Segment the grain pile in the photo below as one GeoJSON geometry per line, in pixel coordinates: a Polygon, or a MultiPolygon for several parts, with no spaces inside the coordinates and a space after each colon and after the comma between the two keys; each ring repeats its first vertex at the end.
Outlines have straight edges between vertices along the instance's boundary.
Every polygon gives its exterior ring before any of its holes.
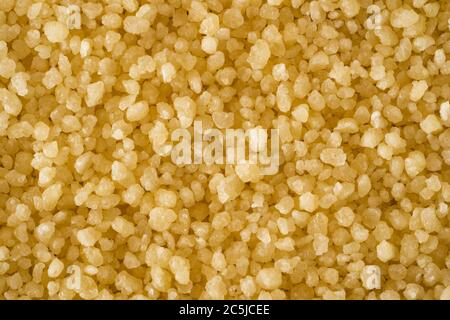
{"type": "Polygon", "coordinates": [[[422,0],[265,0],[91,0],[0,0],[0,299],[450,299],[450,214],[450,87],[450,0],[422,0]],[[173,145],[169,135],[177,128],[191,129],[195,119],[212,128],[277,128],[280,133],[280,168],[276,175],[261,175],[257,165],[174,165],[167,153],[173,145]],[[380,268],[380,289],[371,289],[366,270],[373,265],[380,268]]]}

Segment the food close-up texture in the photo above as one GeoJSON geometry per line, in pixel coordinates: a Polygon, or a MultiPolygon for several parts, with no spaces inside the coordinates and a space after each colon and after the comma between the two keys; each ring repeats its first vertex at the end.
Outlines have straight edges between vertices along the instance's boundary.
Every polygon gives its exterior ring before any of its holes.
{"type": "Polygon", "coordinates": [[[369,299],[450,300],[450,0],[55,0],[0,0],[0,299],[369,299]],[[258,163],[175,163],[169,154],[176,144],[170,137],[180,127],[192,133],[195,120],[210,129],[276,129],[279,134],[279,160],[275,172],[265,173],[258,163]]]}

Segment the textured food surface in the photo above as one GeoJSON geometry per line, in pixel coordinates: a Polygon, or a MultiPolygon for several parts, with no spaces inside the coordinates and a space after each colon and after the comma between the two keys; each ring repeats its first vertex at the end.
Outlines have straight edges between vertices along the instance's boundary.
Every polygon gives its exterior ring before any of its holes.
{"type": "Polygon", "coordinates": [[[450,166],[450,0],[78,0],[0,0],[0,299],[410,299],[450,299],[450,166]],[[205,128],[279,129],[280,161],[277,173],[265,176],[258,164],[175,164],[168,153],[174,145],[170,135],[178,128],[193,130],[194,121],[202,121],[205,128]]]}

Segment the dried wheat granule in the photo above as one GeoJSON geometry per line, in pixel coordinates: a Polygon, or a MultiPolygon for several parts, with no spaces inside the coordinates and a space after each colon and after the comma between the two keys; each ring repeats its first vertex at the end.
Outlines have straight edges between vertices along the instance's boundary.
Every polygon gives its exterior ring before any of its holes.
{"type": "Polygon", "coordinates": [[[43,32],[49,41],[53,43],[59,43],[64,41],[69,35],[69,31],[66,26],[62,23],[58,21],[48,21],[50,22],[46,22],[43,28],[43,32]]]}
{"type": "Polygon", "coordinates": [[[76,235],[78,240],[80,244],[86,247],[91,247],[100,239],[101,235],[101,233],[92,227],[87,227],[87,228],[79,230],[76,235]]]}
{"type": "Polygon", "coordinates": [[[256,281],[258,285],[259,285],[264,289],[273,290],[277,288],[281,285],[282,281],[282,275],[280,271],[275,268],[267,268],[259,271],[256,277],[256,281]]]}
{"type": "Polygon", "coordinates": [[[160,71],[161,76],[164,83],[168,83],[172,81],[175,78],[176,74],[176,70],[172,63],[168,62],[162,65],[160,71]]]}
{"type": "Polygon", "coordinates": [[[251,68],[255,70],[264,68],[264,67],[267,63],[269,59],[271,54],[271,50],[269,45],[266,41],[262,39],[258,39],[254,45],[251,48],[248,58],[248,63],[250,64],[251,68]]]}
{"type": "Polygon", "coordinates": [[[176,220],[177,216],[175,212],[171,209],[160,207],[154,207],[149,213],[149,226],[153,229],[157,231],[164,231],[170,228],[171,224],[176,220]]]}

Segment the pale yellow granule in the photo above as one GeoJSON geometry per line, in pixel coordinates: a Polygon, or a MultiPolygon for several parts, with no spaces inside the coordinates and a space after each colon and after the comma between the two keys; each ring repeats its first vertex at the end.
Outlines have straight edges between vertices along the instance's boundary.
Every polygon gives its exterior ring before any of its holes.
{"type": "Polygon", "coordinates": [[[224,11],[223,18],[223,22],[226,27],[233,29],[239,28],[244,22],[244,18],[241,13],[241,11],[237,8],[233,7],[228,9],[224,11]]]}
{"type": "Polygon", "coordinates": [[[124,22],[124,30],[130,33],[131,34],[140,34],[144,33],[149,30],[150,25],[149,21],[141,17],[131,16],[129,16],[124,19],[123,24],[124,22]]]}
{"type": "Polygon", "coordinates": [[[16,116],[21,112],[22,108],[22,104],[21,100],[17,97],[18,96],[10,91],[9,91],[4,88],[0,88],[0,101],[4,111],[8,114],[14,116],[16,116]]]}
{"type": "Polygon", "coordinates": [[[180,119],[180,124],[182,128],[186,128],[190,126],[193,122],[196,111],[196,106],[194,102],[190,97],[185,96],[183,97],[179,97],[175,98],[174,103],[174,109],[176,110],[179,121],[180,119]]]}
{"type": "Polygon", "coordinates": [[[442,126],[440,122],[438,117],[435,115],[429,115],[420,123],[420,127],[425,133],[430,134],[431,134],[442,129],[442,126]]]}
{"type": "Polygon", "coordinates": [[[347,227],[351,226],[354,220],[355,215],[352,209],[348,207],[343,207],[339,209],[335,214],[336,219],[340,226],[347,227]]]}
{"type": "Polygon", "coordinates": [[[360,4],[358,0],[344,0],[340,1],[340,7],[346,17],[351,18],[355,16],[359,13],[360,9],[360,4]]]}
{"type": "Polygon", "coordinates": [[[183,285],[185,285],[189,283],[190,279],[190,265],[189,261],[185,258],[177,256],[173,256],[170,260],[169,263],[169,267],[171,271],[174,275],[177,282],[183,285]]]}
{"type": "Polygon", "coordinates": [[[428,85],[426,81],[422,80],[418,81],[413,81],[412,86],[412,88],[410,94],[410,99],[415,102],[419,101],[423,96],[428,88],[428,85]]]}
{"type": "Polygon", "coordinates": [[[271,51],[269,46],[267,42],[266,41],[262,39],[258,39],[254,45],[252,46],[249,54],[248,61],[252,68],[253,69],[257,70],[258,69],[262,69],[267,63],[271,55],[271,51]]]}
{"type": "Polygon", "coordinates": [[[310,192],[306,192],[299,197],[299,207],[309,212],[314,212],[317,208],[319,204],[317,195],[314,194],[310,192]]]}
{"type": "Polygon", "coordinates": [[[85,100],[88,107],[92,107],[99,104],[101,101],[105,92],[105,87],[103,82],[99,81],[98,82],[92,83],[87,86],[86,92],[86,96],[85,100]]]}
{"type": "Polygon", "coordinates": [[[177,216],[175,212],[172,209],[160,207],[155,207],[150,211],[149,216],[149,226],[153,229],[161,232],[166,230],[170,228],[171,224],[176,220],[177,216]]]}
{"type": "Polygon", "coordinates": [[[116,231],[118,233],[125,238],[126,238],[134,234],[135,230],[135,228],[133,224],[122,217],[117,217],[112,221],[111,225],[112,229],[116,231]]]}
{"type": "Polygon", "coordinates": [[[412,9],[403,8],[399,8],[394,10],[390,13],[390,22],[393,27],[398,28],[406,28],[411,26],[416,23],[419,19],[419,15],[412,9]]]}
{"type": "Polygon", "coordinates": [[[259,166],[255,164],[243,163],[245,164],[240,164],[236,165],[235,170],[236,174],[242,182],[256,182],[260,179],[261,175],[260,173],[259,166]]]}
{"type": "Polygon", "coordinates": [[[69,31],[66,26],[62,23],[58,21],[50,21],[44,24],[44,31],[45,35],[50,42],[55,43],[63,42],[68,36],[69,35],[69,31]]]}
{"type": "Polygon", "coordinates": [[[450,286],[447,286],[442,292],[440,296],[440,300],[450,300],[450,286]]]}
{"type": "Polygon", "coordinates": [[[386,262],[394,258],[395,256],[395,248],[392,244],[385,240],[384,240],[379,244],[377,246],[377,256],[381,261],[386,262]]]}
{"type": "Polygon", "coordinates": [[[149,111],[149,107],[147,102],[145,101],[142,101],[135,103],[128,107],[127,110],[126,115],[128,120],[131,121],[139,121],[145,118],[147,115],[149,111]]]}
{"type": "Polygon", "coordinates": [[[326,148],[321,151],[320,158],[324,163],[329,164],[336,167],[341,166],[343,166],[346,162],[346,155],[342,149],[338,148],[326,148]]]}
{"type": "Polygon", "coordinates": [[[316,255],[316,256],[320,256],[328,252],[329,241],[328,237],[325,236],[319,233],[315,234],[314,235],[313,244],[313,248],[316,255]]]}
{"type": "Polygon", "coordinates": [[[217,50],[218,43],[218,39],[210,36],[206,36],[202,39],[201,46],[203,51],[208,54],[214,54],[217,50]]]}
{"type": "Polygon", "coordinates": [[[243,188],[244,187],[237,175],[230,175],[225,178],[221,179],[220,183],[217,185],[217,189],[218,199],[221,203],[224,203],[228,201],[236,199],[239,195],[240,192],[243,188]]]}
{"type": "Polygon", "coordinates": [[[176,70],[172,63],[168,62],[166,63],[164,63],[161,67],[160,74],[161,72],[162,81],[165,83],[169,83],[175,78],[176,74],[176,70]]]}
{"type": "Polygon", "coordinates": [[[48,268],[48,276],[52,278],[57,278],[62,272],[64,268],[64,263],[60,260],[58,258],[54,258],[56,259],[53,259],[48,268]]]}
{"type": "Polygon", "coordinates": [[[76,235],[78,240],[81,244],[82,245],[86,247],[90,247],[94,246],[96,242],[100,239],[101,235],[101,233],[92,227],[88,227],[86,228],[78,231],[76,235]]]}
{"type": "Polygon", "coordinates": [[[282,275],[280,271],[275,268],[264,268],[266,269],[261,269],[258,273],[256,277],[256,281],[258,285],[260,285],[263,289],[272,290],[277,289],[282,283],[282,275]]]}
{"type": "Polygon", "coordinates": [[[227,288],[221,277],[221,276],[218,275],[213,277],[207,282],[205,286],[205,290],[211,300],[212,299],[217,300],[224,299],[227,291],[227,288]]]}
{"type": "Polygon", "coordinates": [[[14,60],[12,59],[6,58],[2,58],[4,59],[0,59],[0,76],[8,79],[14,77],[16,69],[16,64],[14,60]]]}
{"type": "Polygon", "coordinates": [[[362,147],[371,148],[375,148],[383,139],[383,134],[381,130],[376,128],[369,128],[363,135],[361,138],[361,142],[360,143],[362,147]]]}

